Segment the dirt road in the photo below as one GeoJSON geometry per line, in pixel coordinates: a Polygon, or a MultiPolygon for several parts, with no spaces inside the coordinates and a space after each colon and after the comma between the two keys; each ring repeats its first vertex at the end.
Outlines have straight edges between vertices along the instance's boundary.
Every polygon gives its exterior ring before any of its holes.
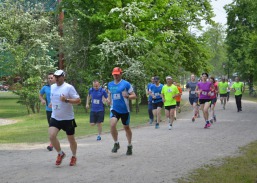
{"type": "Polygon", "coordinates": [[[191,111],[183,112],[179,114],[178,119],[174,124],[173,130],[168,130],[167,123],[161,123],[160,129],[154,129],[154,126],[149,126],[133,129],[133,156],[125,156],[127,144],[124,131],[119,132],[120,143],[121,147],[117,154],[111,153],[113,142],[110,134],[103,134],[102,141],[97,142],[94,136],[81,139],[78,139],[78,159],[77,166],[73,167],[69,167],[69,161],[71,154],[66,140],[62,141],[63,148],[67,156],[60,167],[55,167],[56,152],[48,152],[45,148],[47,144],[28,145],[24,144],[16,145],[0,145],[0,183],[29,183],[33,182],[38,183],[68,183],[72,182],[79,183],[121,183],[119,182],[128,183],[165,183],[176,182],[176,178],[183,176],[204,164],[208,164],[213,162],[213,160],[238,153],[238,147],[243,146],[253,141],[257,140],[257,104],[252,102],[243,101],[243,112],[238,113],[236,109],[234,98],[232,97],[224,111],[218,101],[216,112],[218,121],[208,129],[204,129],[204,123],[203,118],[198,119],[193,124],[191,121],[191,111]]]}

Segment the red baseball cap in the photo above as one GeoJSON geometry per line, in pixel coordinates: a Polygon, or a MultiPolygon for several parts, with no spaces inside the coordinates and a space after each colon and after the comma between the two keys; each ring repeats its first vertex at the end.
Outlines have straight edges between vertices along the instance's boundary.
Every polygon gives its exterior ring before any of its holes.
{"type": "Polygon", "coordinates": [[[122,73],[122,69],[118,67],[114,67],[116,68],[113,68],[112,75],[118,74],[116,75],[118,75],[122,73]]]}

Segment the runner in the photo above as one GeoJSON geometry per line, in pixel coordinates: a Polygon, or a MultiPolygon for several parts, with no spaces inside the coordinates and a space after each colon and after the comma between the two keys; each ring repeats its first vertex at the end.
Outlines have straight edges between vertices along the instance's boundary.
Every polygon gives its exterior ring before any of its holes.
{"type": "Polygon", "coordinates": [[[163,106],[163,102],[162,100],[161,93],[163,85],[163,84],[160,83],[160,80],[158,76],[155,76],[154,78],[155,84],[151,85],[150,90],[149,90],[152,97],[153,109],[153,114],[156,121],[155,128],[157,129],[159,128],[159,124],[161,119],[161,110],[163,106]]]}
{"type": "Polygon", "coordinates": [[[195,90],[198,82],[196,81],[195,76],[193,73],[190,78],[190,83],[189,81],[186,85],[187,90],[188,88],[189,94],[189,101],[191,105],[193,108],[193,113],[192,122],[196,121],[195,120],[199,115],[198,99],[198,95],[195,90]]]}
{"type": "Polygon", "coordinates": [[[213,123],[213,121],[216,122],[216,119],[215,108],[217,100],[217,96],[216,94],[218,91],[218,84],[215,80],[214,77],[210,77],[210,82],[213,83],[214,88],[212,89],[211,90],[210,96],[211,100],[211,104],[210,108],[211,112],[210,117],[211,115],[210,122],[213,123]]]}
{"type": "MultiPolygon", "coordinates": [[[[41,102],[42,105],[45,105],[46,115],[48,123],[48,128],[50,125],[51,116],[52,112],[52,109],[50,105],[51,103],[50,95],[51,89],[51,85],[55,83],[55,80],[54,73],[49,73],[47,77],[47,84],[42,87],[39,93],[39,98],[41,102]],[[45,99],[44,97],[45,94],[45,99]]],[[[47,146],[47,149],[50,151],[54,150],[53,149],[53,147],[51,143],[47,146]]]]}
{"type": "Polygon", "coordinates": [[[227,84],[228,82],[227,95],[227,103],[229,101],[230,93],[230,89],[232,85],[230,79],[226,79],[227,84]]]}
{"type": "Polygon", "coordinates": [[[179,114],[181,111],[180,105],[181,101],[182,90],[179,83],[173,82],[174,85],[177,86],[178,90],[180,95],[179,95],[175,97],[176,101],[176,106],[174,114],[174,118],[176,121],[177,117],[177,110],[179,114]]]}
{"type": "Polygon", "coordinates": [[[180,95],[179,91],[176,85],[173,84],[172,78],[171,76],[167,76],[166,79],[167,84],[165,84],[162,88],[161,95],[163,103],[164,101],[165,111],[166,121],[169,125],[168,124],[168,129],[171,130],[174,120],[174,114],[176,107],[176,97],[180,95]]]}
{"type": "Polygon", "coordinates": [[[121,119],[124,129],[125,130],[128,143],[126,155],[132,155],[132,132],[130,126],[129,127],[130,121],[130,117],[129,100],[136,99],[136,95],[134,92],[132,85],[127,81],[122,79],[122,69],[118,67],[115,67],[112,72],[112,74],[114,79],[115,80],[108,83],[108,91],[109,97],[108,97],[111,104],[110,125],[111,123],[111,134],[113,138],[114,142],[114,146],[112,150],[113,153],[117,153],[117,152],[120,147],[120,145],[118,139],[118,132],[116,127],[119,120],[120,119],[121,119]]]}
{"type": "Polygon", "coordinates": [[[148,98],[148,108],[149,122],[150,126],[153,122],[154,118],[153,113],[153,109],[152,104],[153,106],[152,101],[152,97],[149,92],[150,92],[150,88],[152,84],[153,86],[154,82],[154,77],[152,77],[151,80],[150,84],[149,82],[146,89],[146,95],[148,98]]]}
{"type": "Polygon", "coordinates": [[[197,84],[196,89],[196,90],[199,95],[199,99],[200,107],[203,112],[203,116],[205,120],[206,123],[204,128],[209,128],[211,125],[209,121],[209,110],[211,102],[210,94],[211,89],[213,89],[214,88],[212,83],[208,81],[207,82],[208,74],[206,73],[202,73],[202,81],[197,84]]]}
{"type": "Polygon", "coordinates": [[[65,76],[65,72],[62,70],[57,70],[54,74],[56,79],[56,83],[51,86],[51,96],[52,112],[50,125],[49,130],[49,137],[53,146],[58,153],[57,159],[56,161],[56,165],[60,165],[65,157],[66,155],[62,150],[57,136],[61,129],[65,131],[69,142],[72,155],[70,162],[70,166],[76,165],[77,157],[76,158],[77,147],[77,143],[75,139],[75,127],[77,126],[74,117],[73,104],[79,104],[81,101],[80,97],[73,86],[69,84],[64,81],[65,76]]]}
{"type": "Polygon", "coordinates": [[[239,77],[237,77],[236,76],[235,81],[232,86],[232,90],[235,91],[235,96],[237,108],[237,112],[243,111],[242,110],[242,106],[241,101],[242,97],[242,93],[244,93],[245,88],[243,83],[239,81],[239,77]]]}
{"type": "Polygon", "coordinates": [[[91,100],[90,122],[90,125],[93,126],[97,125],[98,131],[97,141],[100,141],[101,139],[102,128],[102,124],[104,120],[105,111],[104,106],[103,99],[104,101],[109,103],[108,99],[108,95],[105,89],[101,87],[99,81],[95,80],[94,82],[93,80],[93,87],[89,89],[88,96],[87,94],[86,108],[89,109],[89,104],[91,100]]]}
{"type": "Polygon", "coordinates": [[[222,81],[218,83],[218,87],[220,96],[221,105],[223,105],[223,109],[225,110],[225,107],[227,98],[227,94],[228,84],[225,80],[225,78],[222,78],[222,81]]]}

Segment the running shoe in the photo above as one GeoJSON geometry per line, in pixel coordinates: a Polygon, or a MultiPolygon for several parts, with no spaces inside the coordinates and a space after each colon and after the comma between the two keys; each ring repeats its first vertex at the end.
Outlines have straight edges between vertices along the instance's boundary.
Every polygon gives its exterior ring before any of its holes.
{"type": "Polygon", "coordinates": [[[117,152],[120,147],[119,143],[114,143],[114,146],[112,150],[113,153],[117,153],[117,152]]]}
{"type": "Polygon", "coordinates": [[[133,146],[132,145],[128,145],[130,146],[127,146],[127,150],[126,155],[132,155],[132,150],[133,146]]]}
{"type": "Polygon", "coordinates": [[[156,129],[160,128],[159,127],[159,123],[156,123],[155,128],[156,129]]]}
{"type": "Polygon", "coordinates": [[[77,158],[74,156],[72,156],[70,162],[70,166],[75,166],[76,164],[77,158]]]}
{"type": "Polygon", "coordinates": [[[203,128],[208,128],[212,125],[210,123],[206,123],[205,127],[203,128]]]}
{"type": "Polygon", "coordinates": [[[60,165],[62,162],[62,161],[66,156],[67,155],[63,152],[62,156],[61,154],[58,154],[56,162],[56,165],[60,165]]]}
{"type": "Polygon", "coordinates": [[[216,115],[213,116],[214,122],[216,122],[217,121],[216,116],[216,115]]]}
{"type": "Polygon", "coordinates": [[[101,136],[99,134],[97,137],[97,141],[100,141],[101,140],[101,136]]]}
{"type": "Polygon", "coordinates": [[[169,130],[173,129],[172,128],[172,124],[169,124],[168,127],[169,130]]]}
{"type": "Polygon", "coordinates": [[[210,122],[212,125],[214,120],[212,119],[211,119],[210,122]]]}
{"type": "Polygon", "coordinates": [[[153,121],[153,119],[150,119],[149,122],[150,125],[152,125],[153,121]]]}
{"type": "Polygon", "coordinates": [[[178,118],[174,117],[174,121],[175,120],[178,118]]]}
{"type": "Polygon", "coordinates": [[[193,115],[192,120],[193,123],[195,121],[195,117],[193,115]]]}
{"type": "Polygon", "coordinates": [[[48,147],[47,145],[47,149],[50,151],[54,150],[53,149],[53,146],[49,145],[48,147]]]}
{"type": "Polygon", "coordinates": [[[179,108],[178,111],[179,114],[181,112],[181,108],[179,108]]]}

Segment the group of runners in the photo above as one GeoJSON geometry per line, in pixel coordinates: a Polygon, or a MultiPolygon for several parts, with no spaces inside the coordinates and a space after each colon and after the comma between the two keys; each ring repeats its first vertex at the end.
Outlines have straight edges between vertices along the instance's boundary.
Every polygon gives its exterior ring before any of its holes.
{"type": "MultiPolygon", "coordinates": [[[[75,139],[75,130],[76,124],[73,109],[73,105],[82,103],[80,97],[73,86],[65,82],[65,77],[66,73],[62,70],[58,70],[53,73],[48,73],[48,83],[40,89],[39,97],[42,104],[46,106],[46,114],[49,126],[49,135],[50,143],[47,147],[48,151],[56,150],[58,154],[55,164],[59,166],[66,155],[62,150],[57,136],[60,130],[65,131],[69,142],[72,155],[69,166],[76,166],[77,159],[76,155],[77,149],[77,143],[75,139]]],[[[122,78],[122,68],[116,67],[112,69],[113,81],[109,82],[107,89],[100,87],[99,81],[94,80],[88,93],[85,107],[90,110],[90,125],[97,125],[98,129],[97,141],[101,141],[102,124],[105,115],[104,103],[110,105],[110,129],[114,144],[111,152],[116,154],[120,147],[118,139],[118,132],[116,126],[119,120],[122,122],[128,142],[126,155],[132,155],[132,132],[130,126],[130,115],[129,100],[136,99],[136,95],[131,84],[122,78]]],[[[178,83],[174,82],[171,76],[166,77],[166,84],[161,84],[159,76],[151,77],[151,82],[147,87],[146,91],[148,96],[148,111],[150,120],[150,124],[154,123],[157,130],[161,121],[161,110],[164,105],[166,121],[168,124],[168,129],[171,130],[174,120],[176,120],[176,111],[180,112],[180,102],[182,93],[182,89],[178,83]]],[[[189,92],[189,99],[190,103],[193,107],[193,113],[192,122],[200,115],[198,110],[203,110],[203,116],[206,123],[204,128],[209,128],[216,119],[215,110],[214,110],[217,99],[217,93],[220,93],[220,98],[225,111],[226,95],[221,93],[229,88],[226,82],[217,83],[213,77],[208,78],[208,73],[203,73],[201,77],[201,81],[196,81],[195,75],[191,75],[191,79],[186,86],[189,92]],[[209,119],[209,110],[211,106],[211,114],[209,119]]],[[[238,112],[242,111],[241,101],[242,93],[244,89],[243,85],[237,77],[231,88],[235,93],[238,112]]]]}
{"type": "MultiPolygon", "coordinates": [[[[235,81],[232,86],[229,81],[224,78],[223,77],[219,83],[214,77],[209,77],[208,73],[202,73],[202,74],[199,80],[197,80],[194,74],[191,75],[190,80],[186,85],[186,89],[188,90],[189,94],[189,101],[193,109],[192,122],[196,121],[196,118],[200,118],[200,110],[202,111],[205,122],[204,128],[209,128],[213,122],[216,122],[217,118],[215,112],[215,104],[216,106],[218,95],[220,98],[221,104],[224,110],[229,99],[230,90],[233,90],[235,92],[235,96],[237,108],[237,112],[242,111],[242,106],[241,102],[242,94],[244,91],[244,84],[240,82],[238,77],[235,78],[235,81]]],[[[175,98],[182,95],[182,90],[178,91],[175,84],[170,76],[167,76],[166,79],[167,84],[165,85],[160,84],[159,77],[152,77],[151,82],[147,86],[148,103],[149,123],[152,124],[155,120],[155,128],[158,129],[159,127],[159,123],[161,120],[161,110],[164,104],[166,120],[169,124],[169,129],[171,129],[173,122],[176,118],[176,109],[180,104],[180,100],[176,102],[175,98]]]]}
{"type": "MultiPolygon", "coordinates": [[[[47,84],[39,91],[39,98],[42,104],[46,106],[46,111],[49,128],[48,132],[49,134],[50,143],[47,147],[48,151],[56,150],[58,154],[55,164],[58,166],[61,165],[62,161],[66,156],[62,149],[57,136],[60,130],[65,131],[69,142],[72,155],[69,165],[72,166],[76,165],[77,159],[76,153],[77,151],[77,143],[75,139],[75,132],[76,124],[73,109],[73,104],[77,104],[81,103],[80,97],[73,86],[65,82],[65,77],[66,73],[62,70],[58,70],[53,73],[48,73],[47,84]]],[[[122,122],[126,135],[128,143],[126,155],[132,155],[132,132],[130,126],[130,117],[129,100],[135,99],[137,97],[131,84],[122,78],[122,69],[118,67],[114,67],[112,73],[114,80],[108,83],[108,91],[101,87],[99,81],[95,80],[93,82],[93,87],[90,88],[87,97],[86,108],[90,108],[90,125],[97,125],[98,129],[97,141],[101,141],[102,123],[104,120],[104,103],[110,104],[110,122],[111,134],[114,141],[114,145],[112,149],[112,153],[116,153],[120,147],[118,139],[118,132],[116,126],[119,120],[122,122]]]]}

